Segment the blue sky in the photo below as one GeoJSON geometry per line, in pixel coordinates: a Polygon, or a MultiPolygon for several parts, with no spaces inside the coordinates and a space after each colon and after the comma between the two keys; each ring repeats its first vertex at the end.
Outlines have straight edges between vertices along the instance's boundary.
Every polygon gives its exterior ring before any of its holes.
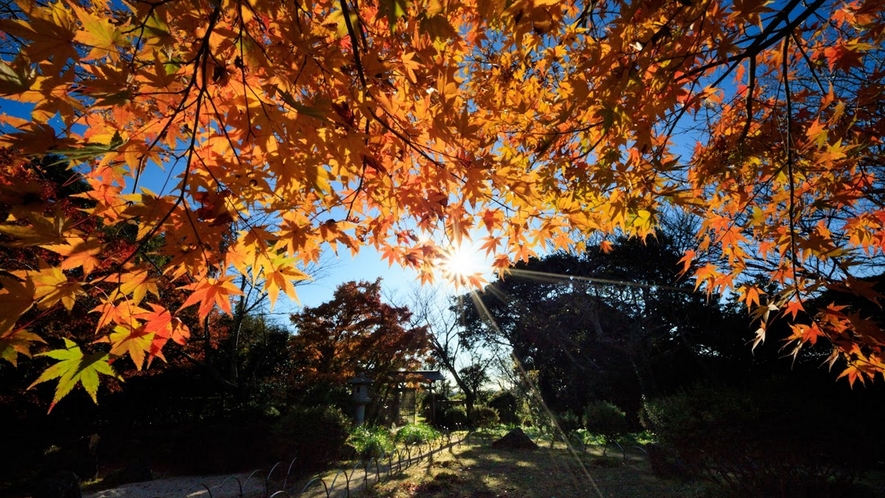
{"type": "MultiPolygon", "coordinates": [[[[345,282],[362,280],[373,281],[379,277],[383,278],[382,287],[386,292],[407,293],[412,285],[418,282],[418,276],[415,271],[403,268],[397,265],[389,266],[372,247],[364,247],[356,257],[351,257],[347,251],[337,257],[333,256],[325,259],[330,263],[321,269],[319,278],[312,282],[301,285],[296,288],[301,304],[305,306],[316,306],[331,299],[335,289],[338,285],[345,282]]],[[[299,307],[293,303],[285,304],[281,301],[274,311],[283,311],[282,307],[290,305],[295,309],[299,307]]]]}

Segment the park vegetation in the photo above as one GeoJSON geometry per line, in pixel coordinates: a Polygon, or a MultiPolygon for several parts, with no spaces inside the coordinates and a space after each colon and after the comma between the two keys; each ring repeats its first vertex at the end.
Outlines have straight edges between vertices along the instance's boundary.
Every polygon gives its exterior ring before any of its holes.
{"type": "MultiPolygon", "coordinates": [[[[708,477],[737,493],[784,493],[786,488],[837,493],[882,459],[871,414],[881,413],[884,336],[882,274],[885,239],[885,120],[885,4],[880,0],[599,0],[306,0],[20,0],[0,5],[0,406],[20,471],[28,469],[59,441],[104,432],[120,459],[156,456],[173,465],[203,465],[216,471],[247,464],[204,457],[305,452],[318,435],[337,443],[315,461],[332,461],[349,438],[345,379],[354,373],[371,373],[379,400],[391,399],[403,371],[431,364],[449,372],[465,403],[444,392],[427,418],[444,428],[526,423],[563,438],[585,430],[611,442],[643,428],[655,437],[664,473],[708,477]],[[297,299],[296,285],[311,279],[324,254],[355,253],[369,246],[429,284],[441,275],[471,292],[451,305],[452,319],[431,319],[430,308],[385,303],[378,282],[343,283],[331,302],[294,314],[291,331],[263,314],[282,299],[297,299]],[[487,286],[481,275],[440,271],[449,256],[473,240],[498,273],[487,286]],[[502,392],[488,393],[492,372],[484,352],[493,353],[502,392]],[[272,436],[302,431],[301,443],[272,436]]],[[[369,417],[383,428],[398,421],[377,402],[369,417]]]]}

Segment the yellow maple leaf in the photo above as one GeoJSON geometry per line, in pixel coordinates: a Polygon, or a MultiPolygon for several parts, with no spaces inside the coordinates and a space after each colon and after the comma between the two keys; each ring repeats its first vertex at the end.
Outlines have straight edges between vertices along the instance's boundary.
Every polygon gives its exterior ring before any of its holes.
{"type": "Polygon", "coordinates": [[[108,336],[99,342],[107,342],[111,344],[110,355],[121,357],[128,354],[139,371],[141,370],[147,353],[150,349],[155,334],[152,332],[147,332],[145,327],[137,327],[133,328],[125,326],[117,325],[114,329],[108,336]]]}
{"type": "Polygon", "coordinates": [[[70,220],[65,219],[59,212],[52,218],[47,218],[38,214],[27,211],[23,208],[16,207],[12,211],[9,221],[14,222],[0,225],[0,233],[10,236],[14,239],[3,244],[14,247],[19,247],[66,244],[65,232],[69,229],[70,220]],[[25,219],[28,223],[24,223],[25,219]]]}
{"type": "Polygon", "coordinates": [[[78,282],[70,282],[60,267],[50,267],[34,272],[27,272],[27,277],[33,281],[35,289],[34,297],[36,298],[38,307],[45,309],[61,302],[66,309],[71,310],[76,300],[76,296],[83,293],[82,285],[78,282]]]}
{"type": "Polygon", "coordinates": [[[71,7],[82,25],[82,29],[77,31],[73,41],[93,48],[82,60],[91,60],[109,57],[113,60],[118,59],[118,51],[126,46],[126,40],[119,28],[111,23],[107,17],[97,15],[93,12],[89,12],[72,2],[71,7]]]}
{"type": "Polygon", "coordinates": [[[280,291],[298,302],[298,300],[293,281],[304,280],[310,279],[310,277],[296,268],[294,259],[282,257],[278,257],[273,260],[272,265],[264,268],[265,276],[264,290],[267,292],[271,302],[271,308],[273,308],[278,297],[280,291]]]}
{"type": "Polygon", "coordinates": [[[17,354],[23,354],[28,357],[31,357],[30,350],[30,345],[35,342],[44,343],[46,342],[38,335],[27,331],[23,329],[19,329],[0,336],[0,357],[10,362],[13,366],[17,366],[17,354]]]}
{"type": "Polygon", "coordinates": [[[125,295],[131,295],[135,304],[140,303],[148,292],[159,298],[159,293],[157,285],[157,279],[152,277],[147,269],[142,268],[120,275],[121,284],[119,290],[125,295]]]}

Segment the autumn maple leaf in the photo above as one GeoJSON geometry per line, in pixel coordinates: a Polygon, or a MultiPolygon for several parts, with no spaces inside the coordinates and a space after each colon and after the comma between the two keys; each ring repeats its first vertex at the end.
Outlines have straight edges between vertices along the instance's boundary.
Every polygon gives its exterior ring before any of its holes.
{"type": "Polygon", "coordinates": [[[847,72],[861,64],[863,56],[863,52],[867,51],[871,48],[869,45],[855,42],[848,42],[835,45],[824,50],[830,70],[839,69],[847,72]]]}
{"type": "Polygon", "coordinates": [[[110,365],[108,353],[99,353],[84,355],[79,347],[72,340],[64,338],[65,349],[58,349],[39,354],[59,361],[44,371],[36,381],[29,386],[28,390],[39,384],[54,379],[59,379],[55,390],[55,394],[49,409],[50,412],[58,402],[74,388],[77,383],[81,383],[88,394],[97,404],[97,391],[99,384],[98,374],[119,378],[110,365]]]}
{"type": "Polygon", "coordinates": [[[46,342],[36,334],[31,333],[23,329],[19,330],[13,330],[4,335],[0,336],[0,358],[3,358],[14,366],[17,366],[17,355],[22,354],[31,358],[30,345],[35,342],[44,343],[46,342]]]}
{"type": "Polygon", "coordinates": [[[799,313],[805,311],[803,306],[800,300],[797,298],[789,301],[786,305],[784,309],[784,315],[790,315],[795,320],[799,313]]]}
{"type": "Polygon", "coordinates": [[[111,346],[110,354],[115,357],[121,357],[128,354],[135,365],[137,370],[141,370],[144,363],[145,357],[151,346],[154,335],[154,333],[149,332],[143,327],[132,328],[127,326],[117,325],[109,336],[100,342],[109,342],[111,346]]]}
{"type": "Polygon", "coordinates": [[[100,312],[101,316],[97,323],[96,332],[111,323],[128,326],[133,326],[136,315],[147,311],[134,304],[134,301],[124,300],[117,303],[110,301],[106,301],[90,311],[95,312],[100,312]]]}
{"type": "Polygon", "coordinates": [[[4,335],[14,327],[17,320],[32,307],[35,301],[35,291],[34,282],[31,280],[20,281],[12,278],[0,276],[0,285],[2,285],[2,289],[0,289],[0,307],[3,311],[0,315],[0,335],[4,335]]]}
{"type": "Polygon", "coordinates": [[[152,311],[141,314],[137,317],[144,321],[144,332],[153,334],[148,351],[148,368],[155,357],[165,361],[162,350],[170,338],[174,342],[180,345],[184,345],[190,336],[190,329],[180,321],[177,317],[173,317],[170,311],[158,305],[150,304],[152,311]]]}
{"type": "Polygon", "coordinates": [[[100,254],[102,247],[101,243],[97,238],[93,237],[86,239],[76,236],[69,239],[66,244],[43,245],[42,247],[65,257],[62,261],[61,265],[61,269],[68,270],[82,267],[84,273],[88,275],[101,263],[96,256],[100,254]]]}
{"type": "Polygon", "coordinates": [[[117,53],[127,45],[125,38],[118,26],[113,25],[106,17],[89,12],[76,4],[70,4],[82,24],[83,29],[77,32],[74,41],[92,48],[83,60],[91,60],[109,56],[113,59],[117,59],[117,53]]]}
{"type": "Polygon", "coordinates": [[[0,233],[10,236],[14,239],[3,244],[14,247],[22,247],[38,245],[67,244],[64,232],[69,229],[70,221],[65,219],[59,212],[54,218],[48,218],[24,211],[20,209],[14,209],[10,218],[16,224],[6,224],[0,225],[0,233]],[[25,218],[30,224],[22,224],[25,218]]]}
{"type": "Polygon", "coordinates": [[[209,277],[182,288],[192,291],[188,298],[183,304],[180,309],[199,303],[198,315],[201,321],[205,319],[216,304],[225,312],[230,315],[232,314],[230,296],[237,295],[242,295],[242,291],[233,284],[233,276],[227,276],[219,279],[209,277]]]}
{"type": "Polygon", "coordinates": [[[71,310],[75,302],[77,296],[83,293],[82,285],[78,282],[74,281],[69,281],[67,277],[59,267],[49,267],[36,271],[30,272],[25,272],[28,278],[32,279],[35,285],[35,290],[34,297],[36,298],[38,306],[42,308],[49,308],[60,301],[66,309],[71,310]]]}

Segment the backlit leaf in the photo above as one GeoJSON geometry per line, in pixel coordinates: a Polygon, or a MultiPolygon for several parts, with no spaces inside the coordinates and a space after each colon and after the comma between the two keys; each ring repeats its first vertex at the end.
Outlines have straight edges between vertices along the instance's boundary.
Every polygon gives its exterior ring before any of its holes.
{"type": "Polygon", "coordinates": [[[230,297],[243,294],[242,292],[233,282],[233,277],[226,277],[219,279],[209,277],[184,287],[192,292],[186,301],[181,306],[182,309],[199,303],[198,317],[203,320],[216,305],[228,314],[232,314],[231,308],[230,297]]]}
{"type": "Polygon", "coordinates": [[[65,348],[54,350],[37,355],[59,360],[42,373],[35,382],[30,385],[29,389],[41,383],[57,379],[55,394],[49,409],[50,413],[55,405],[79,383],[97,404],[97,392],[99,384],[99,374],[117,377],[109,363],[109,356],[104,353],[99,353],[84,355],[79,347],[72,341],[64,339],[65,348]]]}

